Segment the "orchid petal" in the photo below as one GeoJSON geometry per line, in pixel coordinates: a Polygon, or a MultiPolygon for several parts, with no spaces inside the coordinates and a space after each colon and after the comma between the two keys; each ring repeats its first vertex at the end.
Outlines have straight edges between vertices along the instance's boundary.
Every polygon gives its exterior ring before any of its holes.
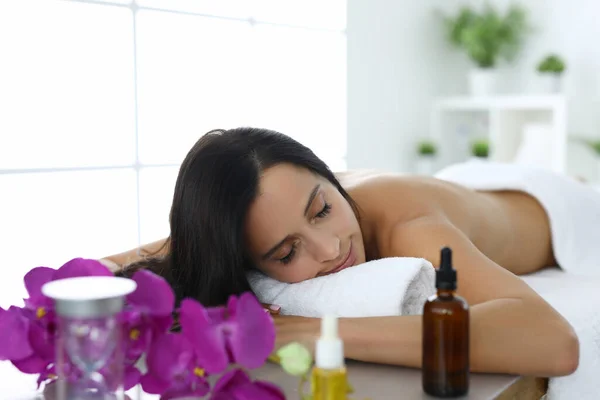
{"type": "Polygon", "coordinates": [[[194,354],[193,349],[187,339],[182,334],[169,334],[161,336],[150,348],[147,357],[147,364],[149,372],[153,375],[165,380],[171,380],[171,378],[185,371],[192,360],[194,354]]]}
{"type": "Polygon", "coordinates": [[[0,307],[0,360],[18,360],[26,358],[33,354],[33,350],[28,340],[29,322],[20,314],[12,310],[5,310],[0,307]]]}
{"type": "Polygon", "coordinates": [[[138,270],[131,278],[136,282],[137,286],[135,291],[127,296],[127,301],[131,304],[142,309],[147,312],[153,315],[164,316],[171,315],[175,305],[175,296],[171,287],[165,279],[147,270],[138,270]]]}
{"type": "Polygon", "coordinates": [[[165,392],[170,386],[170,382],[164,380],[151,374],[152,373],[147,373],[140,378],[140,383],[145,393],[152,394],[161,394],[165,392]]]}
{"type": "Polygon", "coordinates": [[[29,342],[36,355],[49,363],[55,359],[55,343],[53,335],[39,323],[34,322],[29,324],[29,330],[28,334],[29,342]]]}
{"type": "Polygon", "coordinates": [[[170,389],[162,394],[160,400],[171,400],[182,399],[191,400],[191,398],[198,398],[198,400],[205,395],[210,391],[210,387],[207,381],[201,381],[197,386],[194,391],[191,387],[182,387],[174,389],[170,389]]]}
{"type": "Polygon", "coordinates": [[[11,360],[12,364],[20,371],[27,374],[40,374],[47,370],[48,362],[43,359],[35,354],[33,354],[28,357],[23,359],[17,360],[11,360]]]}
{"type": "Polygon", "coordinates": [[[234,387],[244,385],[251,383],[251,381],[247,374],[243,370],[239,369],[234,369],[229,371],[222,375],[220,379],[215,384],[213,389],[213,393],[229,393],[234,387]]]}
{"type": "Polygon", "coordinates": [[[104,265],[97,260],[80,258],[74,258],[59,268],[54,275],[54,280],[76,277],[91,276],[114,276],[112,272],[104,265]]]}
{"type": "Polygon", "coordinates": [[[246,372],[240,369],[236,369],[227,372],[218,380],[214,387],[211,400],[254,400],[258,399],[263,400],[285,400],[285,395],[277,386],[268,382],[260,381],[252,382],[246,372]]]}
{"type": "Polygon", "coordinates": [[[260,367],[265,363],[267,358],[274,348],[275,342],[275,327],[272,317],[267,313],[265,313],[262,306],[253,294],[246,292],[241,295],[237,304],[235,329],[232,333],[229,339],[235,362],[243,366],[251,369],[260,367]]]}
{"type": "Polygon", "coordinates": [[[36,267],[29,271],[24,277],[24,283],[27,291],[29,295],[30,299],[46,299],[41,290],[43,285],[51,281],[56,271],[56,270],[51,268],[45,267],[36,267]]]}
{"type": "Polygon", "coordinates": [[[154,336],[159,336],[159,335],[167,333],[173,325],[173,318],[170,314],[169,316],[152,317],[150,323],[152,326],[154,336]]]}
{"type": "Polygon", "coordinates": [[[202,397],[203,396],[209,393],[210,389],[210,386],[207,380],[203,379],[201,380],[196,380],[195,385],[196,383],[196,388],[193,392],[193,395],[202,397]]]}
{"type": "Polygon", "coordinates": [[[208,319],[212,325],[218,325],[224,323],[227,319],[226,317],[228,314],[231,315],[230,312],[223,307],[209,307],[205,309],[208,319]]]}
{"type": "Polygon", "coordinates": [[[281,389],[271,383],[262,381],[255,381],[255,382],[234,388],[232,392],[236,400],[285,400],[285,396],[281,389]]]}
{"type": "Polygon", "coordinates": [[[235,318],[238,307],[238,297],[234,295],[231,295],[228,300],[226,309],[228,314],[231,318],[235,318]]]}
{"type": "Polygon", "coordinates": [[[139,383],[140,383],[141,375],[140,371],[136,367],[132,365],[125,366],[124,375],[124,390],[128,390],[132,388],[139,383]]]}
{"type": "Polygon", "coordinates": [[[197,354],[198,359],[205,370],[210,373],[219,373],[226,369],[229,363],[229,358],[225,349],[225,342],[221,330],[211,324],[206,310],[201,304],[194,300],[190,299],[184,299],[181,304],[180,313],[180,321],[183,335],[187,337],[195,349],[197,354]]]}

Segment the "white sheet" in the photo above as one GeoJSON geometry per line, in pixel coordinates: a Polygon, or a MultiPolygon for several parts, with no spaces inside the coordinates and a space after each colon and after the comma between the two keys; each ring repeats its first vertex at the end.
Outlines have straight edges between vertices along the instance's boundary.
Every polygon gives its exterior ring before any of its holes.
{"type": "Polygon", "coordinates": [[[578,369],[575,373],[565,377],[550,378],[547,400],[597,400],[600,396],[600,380],[598,375],[600,371],[600,278],[577,276],[556,268],[541,271],[522,277],[525,281],[569,321],[574,328],[579,338],[580,346],[580,360],[578,369]]]}
{"type": "Polygon", "coordinates": [[[451,166],[435,174],[437,178],[456,183],[475,190],[514,190],[526,192],[539,201],[549,215],[554,252],[559,265],[565,270],[574,273],[591,276],[600,276],[597,246],[600,239],[600,193],[592,187],[568,177],[556,174],[546,170],[511,164],[488,162],[468,162],[451,166]]]}

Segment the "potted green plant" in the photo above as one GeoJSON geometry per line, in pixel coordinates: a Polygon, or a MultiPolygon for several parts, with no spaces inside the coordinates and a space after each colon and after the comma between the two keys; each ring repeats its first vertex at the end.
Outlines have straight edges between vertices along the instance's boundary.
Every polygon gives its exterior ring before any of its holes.
{"type": "Polygon", "coordinates": [[[596,155],[600,157],[600,140],[595,140],[597,141],[590,141],[589,144],[591,148],[595,151],[596,155]]]}
{"type": "Polygon", "coordinates": [[[566,68],[565,62],[561,57],[556,54],[550,54],[545,57],[538,63],[537,67],[538,77],[543,82],[544,92],[557,93],[561,91],[561,84],[562,76],[566,68]]]}
{"type": "Polygon", "coordinates": [[[494,94],[496,90],[496,68],[499,61],[503,59],[509,62],[513,61],[521,48],[525,36],[529,29],[525,10],[521,6],[513,5],[503,14],[488,3],[480,10],[467,6],[462,7],[455,16],[444,16],[446,31],[450,43],[464,51],[476,66],[469,75],[470,94],[479,96],[494,94]]]}
{"type": "Polygon", "coordinates": [[[432,175],[434,172],[436,160],[437,152],[437,146],[435,142],[431,140],[425,139],[417,142],[417,151],[416,170],[417,174],[422,175],[432,175]]]}
{"type": "Polygon", "coordinates": [[[474,157],[479,160],[487,159],[489,156],[489,141],[484,139],[477,139],[472,142],[471,147],[471,152],[474,157]]]}

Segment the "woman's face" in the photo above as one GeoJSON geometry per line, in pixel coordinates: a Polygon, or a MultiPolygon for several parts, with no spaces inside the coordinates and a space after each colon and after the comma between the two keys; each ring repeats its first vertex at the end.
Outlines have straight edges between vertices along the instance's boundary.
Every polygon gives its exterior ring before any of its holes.
{"type": "Polygon", "coordinates": [[[350,205],[337,189],[327,180],[305,169],[286,164],[280,164],[265,170],[261,178],[258,196],[250,207],[246,223],[246,240],[255,265],[266,274],[279,281],[293,283],[328,274],[365,262],[365,251],[360,226],[350,205]]]}

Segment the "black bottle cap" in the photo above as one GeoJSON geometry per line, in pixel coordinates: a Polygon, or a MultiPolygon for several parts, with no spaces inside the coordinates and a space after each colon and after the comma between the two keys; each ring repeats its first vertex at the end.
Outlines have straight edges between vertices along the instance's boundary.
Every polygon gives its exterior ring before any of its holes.
{"type": "Polygon", "coordinates": [[[441,251],[441,261],[439,269],[436,272],[436,288],[444,290],[456,290],[457,273],[452,264],[452,250],[448,247],[444,247],[441,251]]]}

